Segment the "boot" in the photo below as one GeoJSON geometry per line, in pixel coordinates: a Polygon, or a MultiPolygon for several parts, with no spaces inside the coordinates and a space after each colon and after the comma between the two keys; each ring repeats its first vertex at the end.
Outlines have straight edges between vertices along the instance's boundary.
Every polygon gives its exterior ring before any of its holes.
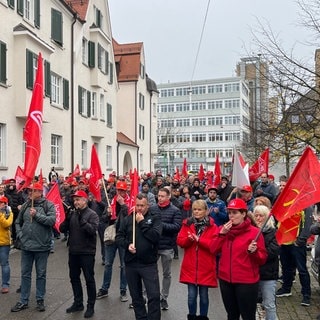
{"type": "Polygon", "coordinates": [[[197,316],[196,315],[192,315],[188,314],[187,316],[187,320],[196,320],[197,318],[197,316]]]}
{"type": "Polygon", "coordinates": [[[206,316],[202,316],[200,315],[196,317],[196,320],[208,320],[210,319],[206,316]]]}

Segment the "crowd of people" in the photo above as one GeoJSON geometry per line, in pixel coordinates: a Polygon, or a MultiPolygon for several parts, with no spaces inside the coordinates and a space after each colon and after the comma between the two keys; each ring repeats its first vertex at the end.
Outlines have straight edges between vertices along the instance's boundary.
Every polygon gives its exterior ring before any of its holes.
{"type": "Polygon", "coordinates": [[[257,303],[261,303],[266,313],[266,320],[277,320],[276,299],[292,295],[291,288],[297,272],[301,285],[301,306],[309,306],[311,302],[310,277],[307,266],[307,241],[311,233],[320,234],[320,220],[313,223],[313,206],[297,213],[300,224],[294,241],[279,245],[276,240],[276,234],[279,224],[270,214],[272,207],[288,180],[284,175],[279,178],[279,186],[274,181],[274,177],[264,172],[256,183],[238,188],[233,187],[228,176],[222,176],[219,185],[210,185],[196,175],[181,177],[163,176],[161,171],[143,174],[139,177],[139,192],[136,198],[134,217],[129,212],[131,199],[130,194],[132,180],[129,173],[118,177],[114,171],[101,181],[101,202],[90,193],[87,179],[83,176],[67,177],[60,175],[52,168],[48,177],[41,177],[26,189],[18,192],[15,179],[5,180],[0,186],[0,256],[2,272],[2,284],[1,291],[4,295],[10,291],[10,276],[9,253],[13,243],[20,242],[21,256],[21,268],[20,299],[10,311],[17,312],[28,308],[33,264],[36,270],[36,294],[37,308],[40,312],[45,311],[46,268],[49,254],[54,252],[54,239],[62,237],[62,241],[67,241],[69,251],[68,258],[69,273],[74,299],[73,303],[65,312],[72,313],[84,310],[84,298],[80,274],[84,275],[87,293],[87,307],[83,317],[92,318],[96,300],[108,297],[112,276],[113,264],[118,251],[120,264],[119,281],[119,296],[121,302],[132,301],[129,305],[134,311],[136,319],[157,320],[161,318],[161,310],[168,310],[170,302],[171,266],[173,259],[179,259],[179,246],[183,254],[179,281],[187,286],[187,320],[208,319],[209,287],[219,287],[223,303],[229,319],[254,320],[256,313],[257,303]],[[51,187],[58,183],[66,218],[61,224],[59,230],[55,230],[55,209],[53,204],[45,198],[51,187]],[[99,254],[105,269],[101,286],[97,289],[94,273],[95,259],[99,254]],[[111,225],[114,230],[115,237],[106,241],[105,232],[111,225]],[[282,282],[282,287],[276,290],[277,280],[282,282]],[[97,253],[97,240],[101,246],[101,251],[97,253]],[[161,276],[157,269],[161,265],[161,276]]]}

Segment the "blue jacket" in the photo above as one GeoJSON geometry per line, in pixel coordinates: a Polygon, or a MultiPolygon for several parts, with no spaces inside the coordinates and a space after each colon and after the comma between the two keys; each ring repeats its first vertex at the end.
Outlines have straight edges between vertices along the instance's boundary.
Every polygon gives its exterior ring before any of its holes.
{"type": "Polygon", "coordinates": [[[215,224],[218,226],[222,225],[228,221],[228,215],[226,209],[226,207],[225,202],[219,199],[215,199],[212,203],[208,197],[206,200],[208,207],[210,216],[214,219],[215,224]],[[216,213],[213,210],[214,208],[218,208],[220,212],[216,213]]]}

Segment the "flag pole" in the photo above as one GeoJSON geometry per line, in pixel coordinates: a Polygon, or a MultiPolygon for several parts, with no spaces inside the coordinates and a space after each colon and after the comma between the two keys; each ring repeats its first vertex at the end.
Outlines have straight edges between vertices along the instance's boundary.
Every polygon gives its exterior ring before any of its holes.
{"type": "Polygon", "coordinates": [[[267,224],[271,217],[273,215],[271,211],[270,212],[267,218],[260,229],[258,233],[253,241],[256,242],[261,234],[264,228],[267,224]]]}
{"type": "Polygon", "coordinates": [[[136,235],[135,228],[136,230],[135,226],[136,228],[135,212],[135,206],[132,213],[133,225],[133,231],[132,235],[133,239],[133,247],[135,247],[135,233],[136,235]]]}
{"type": "Polygon", "coordinates": [[[110,202],[107,192],[104,179],[102,176],[101,180],[102,178],[102,183],[105,194],[107,201],[108,207],[110,207],[110,202]]]}

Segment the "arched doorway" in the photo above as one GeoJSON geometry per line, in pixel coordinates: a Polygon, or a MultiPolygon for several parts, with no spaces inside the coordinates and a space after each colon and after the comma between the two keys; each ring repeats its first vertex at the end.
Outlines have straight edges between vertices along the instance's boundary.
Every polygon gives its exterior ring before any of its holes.
{"type": "Polygon", "coordinates": [[[125,173],[130,171],[131,168],[132,170],[132,159],[130,153],[127,151],[124,156],[123,165],[123,170],[122,174],[126,174],[125,173]]]}

